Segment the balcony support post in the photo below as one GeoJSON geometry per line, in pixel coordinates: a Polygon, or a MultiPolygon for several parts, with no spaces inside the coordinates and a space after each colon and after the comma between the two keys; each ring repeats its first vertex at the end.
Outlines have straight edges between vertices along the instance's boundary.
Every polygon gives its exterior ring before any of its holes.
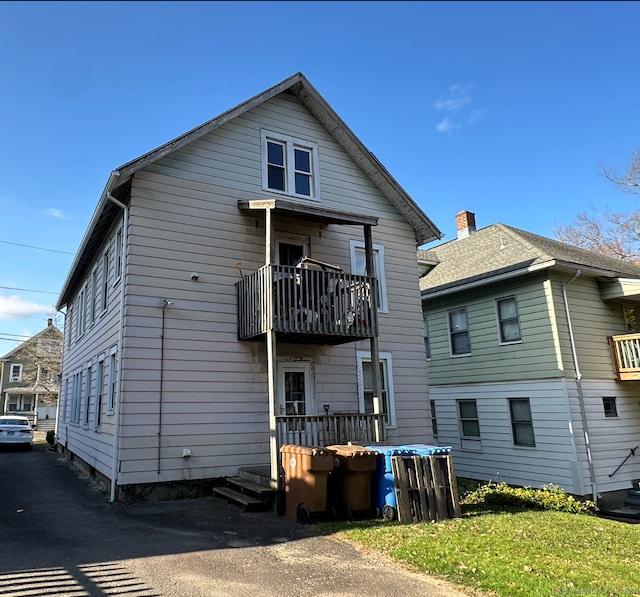
{"type": "MultiPolygon", "coordinates": [[[[377,289],[375,279],[372,236],[371,226],[367,224],[363,226],[364,232],[366,275],[371,279],[372,283],[371,293],[372,313],[372,317],[375,321],[373,329],[377,331],[377,289]]],[[[381,391],[381,378],[380,373],[378,339],[376,332],[370,339],[370,346],[373,388],[373,406],[374,414],[379,414],[383,412],[380,401],[381,391]]],[[[377,444],[382,440],[382,432],[379,420],[375,420],[375,435],[377,444]]]]}

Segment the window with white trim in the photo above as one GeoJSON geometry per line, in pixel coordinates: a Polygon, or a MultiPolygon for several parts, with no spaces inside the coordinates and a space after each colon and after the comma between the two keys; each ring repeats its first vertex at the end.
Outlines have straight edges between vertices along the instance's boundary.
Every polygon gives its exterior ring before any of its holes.
{"type": "Polygon", "coordinates": [[[104,389],[104,355],[101,355],[98,359],[96,370],[96,400],[94,416],[94,428],[99,429],[101,424],[104,389]]]}
{"type": "MultiPolygon", "coordinates": [[[[385,415],[385,424],[390,427],[395,427],[396,423],[392,369],[392,357],[391,353],[379,353],[379,362],[381,381],[380,395],[379,399],[381,412],[385,415]]],[[[374,413],[374,409],[373,398],[374,394],[373,379],[373,370],[371,364],[371,353],[367,351],[357,351],[357,367],[359,402],[360,411],[369,414],[374,413]]]]}
{"type": "Polygon", "coordinates": [[[116,395],[117,391],[117,359],[116,348],[114,347],[110,354],[109,363],[108,384],[107,393],[108,391],[107,410],[108,413],[113,413],[115,408],[116,395]]]}
{"type": "Polygon", "coordinates": [[[82,423],[87,428],[89,424],[90,402],[91,398],[92,376],[92,366],[90,362],[85,371],[85,379],[83,409],[82,423]]]}
{"type": "Polygon", "coordinates": [[[10,371],[10,383],[21,383],[22,379],[23,364],[12,364],[10,371]]]}
{"type": "Polygon", "coordinates": [[[423,317],[423,333],[425,350],[427,359],[431,359],[430,348],[429,335],[427,317],[425,314],[423,317]]]}
{"type": "Polygon", "coordinates": [[[107,309],[108,301],[108,290],[109,256],[108,249],[103,253],[102,264],[102,273],[101,296],[101,310],[104,311],[107,309]]]}
{"type": "MultiPolygon", "coordinates": [[[[372,244],[373,260],[373,271],[370,275],[376,278],[376,288],[377,292],[376,299],[377,312],[388,313],[388,305],[386,287],[386,280],[384,262],[384,246],[380,244],[372,244]]],[[[365,245],[363,241],[350,240],[350,247],[351,269],[352,274],[359,275],[367,275],[366,268],[366,260],[365,245]]]]}
{"type": "Polygon", "coordinates": [[[516,299],[512,296],[496,300],[496,305],[498,321],[499,338],[501,344],[508,344],[522,342],[516,299]]]}
{"type": "Polygon", "coordinates": [[[81,385],[81,374],[82,373],[78,372],[73,375],[72,382],[71,405],[70,422],[75,424],[79,423],[80,419],[80,407],[81,385]]]}
{"type": "Polygon", "coordinates": [[[466,438],[480,438],[480,431],[476,400],[472,399],[473,400],[458,400],[458,410],[460,425],[461,437],[466,438]]]}
{"type": "Polygon", "coordinates": [[[437,420],[436,415],[436,409],[435,400],[431,399],[433,400],[430,400],[431,420],[432,428],[432,433],[434,438],[437,438],[438,434],[437,420]]]}
{"type": "Polygon", "coordinates": [[[529,398],[514,398],[509,400],[508,398],[513,438],[514,445],[518,446],[535,447],[535,441],[532,417],[531,412],[529,398]]]}
{"type": "Polygon", "coordinates": [[[462,307],[448,312],[450,336],[451,352],[452,356],[466,355],[471,354],[467,312],[466,307],[462,307]]]}
{"type": "Polygon", "coordinates": [[[123,245],[122,247],[123,239],[123,232],[121,227],[116,232],[115,236],[114,249],[114,278],[113,283],[116,284],[120,280],[122,272],[123,252],[123,245]]]}
{"type": "Polygon", "coordinates": [[[84,286],[80,291],[77,302],[76,317],[76,340],[79,340],[84,333],[85,329],[85,319],[86,297],[86,289],[84,286]]]}
{"type": "Polygon", "coordinates": [[[262,130],[261,135],[262,157],[262,190],[280,192],[289,195],[306,198],[319,198],[318,153],[318,147],[316,143],[297,139],[289,136],[262,130]]]}
{"type": "Polygon", "coordinates": [[[89,295],[89,320],[90,324],[93,324],[95,320],[96,310],[96,303],[98,288],[98,275],[97,266],[92,270],[91,279],[91,283],[89,295]]]}

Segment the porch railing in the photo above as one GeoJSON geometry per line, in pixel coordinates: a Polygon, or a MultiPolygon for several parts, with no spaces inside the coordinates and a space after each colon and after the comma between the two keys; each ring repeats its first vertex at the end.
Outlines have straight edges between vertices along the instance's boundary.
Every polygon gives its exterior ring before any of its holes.
{"type": "Polygon", "coordinates": [[[276,417],[278,448],[283,445],[321,446],[336,445],[345,445],[350,442],[356,445],[368,445],[385,441],[384,414],[351,413],[349,414],[317,415],[302,415],[280,416],[276,417]]]}
{"type": "Polygon", "coordinates": [[[344,336],[346,341],[375,337],[377,333],[377,324],[374,306],[375,288],[375,279],[365,276],[287,266],[272,265],[262,267],[256,272],[243,278],[237,285],[238,305],[238,335],[241,340],[258,336],[272,329],[276,332],[294,334],[310,334],[329,336],[344,336]]]}
{"type": "Polygon", "coordinates": [[[627,334],[623,335],[612,336],[608,338],[611,349],[615,370],[618,380],[640,380],[640,334],[627,334]]]}

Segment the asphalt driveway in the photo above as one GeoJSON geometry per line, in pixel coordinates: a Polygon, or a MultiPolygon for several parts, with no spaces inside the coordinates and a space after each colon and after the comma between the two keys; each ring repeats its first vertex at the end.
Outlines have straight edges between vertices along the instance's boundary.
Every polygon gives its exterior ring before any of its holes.
{"type": "Polygon", "coordinates": [[[319,534],[314,525],[302,526],[270,513],[244,513],[216,497],[149,504],[124,505],[112,504],[71,463],[45,445],[36,445],[31,453],[4,448],[0,452],[0,593],[14,597],[134,595],[138,597],[192,597],[359,596],[366,597],[445,596],[460,597],[464,594],[442,582],[410,572],[380,556],[360,552],[351,545],[319,534]]]}

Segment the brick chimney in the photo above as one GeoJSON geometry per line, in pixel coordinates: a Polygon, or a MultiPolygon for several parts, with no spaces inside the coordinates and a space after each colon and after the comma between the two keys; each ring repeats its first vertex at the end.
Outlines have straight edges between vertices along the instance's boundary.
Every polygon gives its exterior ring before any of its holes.
{"type": "Polygon", "coordinates": [[[472,233],[476,231],[475,213],[464,210],[456,214],[457,238],[459,239],[468,237],[472,233]]]}

